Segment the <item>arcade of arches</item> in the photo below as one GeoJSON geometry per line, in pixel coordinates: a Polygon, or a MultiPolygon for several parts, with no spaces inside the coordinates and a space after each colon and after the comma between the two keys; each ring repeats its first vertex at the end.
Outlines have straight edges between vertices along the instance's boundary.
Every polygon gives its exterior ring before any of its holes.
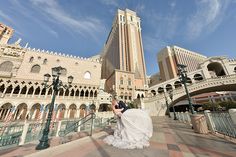
{"type": "MultiPolygon", "coordinates": [[[[10,120],[29,120],[42,119],[47,117],[49,103],[50,104],[53,92],[52,88],[46,89],[42,84],[42,82],[38,82],[22,80],[16,80],[0,79],[0,98],[4,98],[0,105],[0,120],[2,121],[7,120],[11,112],[11,116],[10,120]],[[42,104],[46,101],[48,103],[42,104]]],[[[98,87],[92,86],[77,85],[73,85],[72,88],[66,90],[61,87],[56,98],[57,102],[62,102],[54,106],[54,118],[58,119],[69,118],[77,118],[82,117],[86,115],[92,111],[97,112],[110,111],[109,104],[107,104],[107,108],[102,107],[104,106],[101,103],[99,107],[98,94],[98,87]],[[71,101],[76,103],[67,104],[71,101]],[[104,109],[101,110],[100,108],[104,108],[104,109]]]]}
{"type": "MultiPolygon", "coordinates": [[[[18,120],[36,120],[40,119],[45,120],[47,116],[49,109],[49,104],[45,105],[40,105],[39,103],[35,103],[32,107],[28,107],[27,103],[22,103],[16,106],[14,106],[10,103],[4,103],[0,108],[0,121],[6,121],[7,119],[13,121],[18,120]],[[8,119],[10,115],[10,112],[12,112],[11,118],[9,119],[8,119]]],[[[59,120],[63,119],[67,119],[80,118],[85,116],[89,113],[92,112],[96,112],[103,108],[103,104],[102,103],[97,111],[96,108],[95,104],[90,104],[89,106],[84,104],[81,104],[78,108],[76,104],[71,104],[67,109],[65,104],[61,104],[57,105],[57,103],[54,107],[53,118],[59,120]]],[[[103,110],[101,110],[102,111],[110,111],[110,107],[109,104],[105,104],[108,106],[103,110]]]]}

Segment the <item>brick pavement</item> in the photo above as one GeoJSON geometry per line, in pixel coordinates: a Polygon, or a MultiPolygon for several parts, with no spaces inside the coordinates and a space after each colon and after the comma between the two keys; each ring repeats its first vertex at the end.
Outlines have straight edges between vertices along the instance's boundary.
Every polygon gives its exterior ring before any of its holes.
{"type": "Polygon", "coordinates": [[[177,121],[171,120],[165,117],[154,117],[153,120],[154,132],[150,142],[150,147],[140,150],[137,149],[133,150],[123,150],[115,148],[106,144],[102,141],[105,136],[107,136],[107,132],[103,132],[96,134],[92,137],[88,137],[78,140],[62,145],[58,146],[42,151],[30,155],[28,156],[35,157],[39,156],[62,157],[236,157],[236,144],[210,134],[205,135],[199,134],[194,133],[190,126],[186,124],[181,123],[177,121]]]}

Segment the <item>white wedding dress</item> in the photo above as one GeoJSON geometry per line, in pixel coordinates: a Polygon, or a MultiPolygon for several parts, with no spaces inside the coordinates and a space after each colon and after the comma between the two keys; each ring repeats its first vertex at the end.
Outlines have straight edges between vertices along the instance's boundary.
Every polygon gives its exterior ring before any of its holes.
{"type": "Polygon", "coordinates": [[[117,121],[117,125],[114,131],[114,134],[112,135],[107,136],[104,140],[104,142],[115,147],[122,149],[136,149],[134,148],[141,149],[149,146],[149,139],[151,138],[153,131],[152,121],[150,117],[147,112],[144,111],[139,109],[130,109],[126,111],[125,111],[117,121]]]}

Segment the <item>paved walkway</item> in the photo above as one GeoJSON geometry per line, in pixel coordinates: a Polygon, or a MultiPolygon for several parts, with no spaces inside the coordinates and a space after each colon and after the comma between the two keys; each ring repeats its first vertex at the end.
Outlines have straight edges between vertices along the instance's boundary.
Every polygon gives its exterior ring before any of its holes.
{"type": "Polygon", "coordinates": [[[205,135],[199,134],[194,133],[190,126],[177,121],[171,120],[165,117],[153,117],[154,132],[153,136],[150,142],[151,143],[150,147],[140,150],[137,149],[133,150],[121,150],[105,144],[102,140],[108,134],[105,132],[97,133],[92,137],[88,137],[58,146],[42,151],[29,155],[29,157],[49,156],[52,157],[210,157],[236,157],[236,144],[230,142],[218,137],[214,136],[210,134],[205,135]]]}

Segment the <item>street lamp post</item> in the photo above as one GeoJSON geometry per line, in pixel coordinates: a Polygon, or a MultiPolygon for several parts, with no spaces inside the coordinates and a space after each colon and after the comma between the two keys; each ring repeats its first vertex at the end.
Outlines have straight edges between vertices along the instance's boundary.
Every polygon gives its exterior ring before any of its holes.
{"type": "Polygon", "coordinates": [[[56,67],[52,68],[52,71],[53,81],[51,85],[47,85],[51,76],[50,74],[45,74],[44,77],[44,83],[45,88],[53,87],[53,96],[51,102],[51,104],[49,106],[49,111],[45,126],[44,130],[43,131],[43,135],[41,139],[39,141],[41,142],[36,146],[36,150],[40,150],[48,148],[50,146],[49,144],[49,140],[48,136],[50,129],[50,125],[53,112],[54,108],[54,104],[56,96],[57,95],[59,90],[61,86],[67,89],[71,87],[71,84],[73,80],[73,77],[71,76],[68,77],[68,82],[69,86],[65,85],[62,84],[62,81],[59,80],[59,77],[63,68],[60,66],[58,67],[56,67]]]}
{"type": "Polygon", "coordinates": [[[181,64],[177,64],[178,70],[178,72],[179,78],[182,84],[184,84],[185,91],[188,99],[189,105],[190,110],[192,114],[195,114],[195,112],[191,102],[190,94],[189,94],[186,83],[187,83],[187,71],[184,69],[188,66],[181,64]]]}
{"type": "MultiPolygon", "coordinates": [[[[173,102],[173,90],[172,89],[168,91],[169,96],[171,100],[171,104],[173,102]]],[[[173,106],[172,106],[174,114],[174,120],[178,120],[176,116],[175,108],[174,108],[174,104],[172,104],[173,106]]]]}
{"type": "MultiPolygon", "coordinates": [[[[168,115],[170,119],[171,118],[170,113],[168,101],[164,90],[164,95],[166,103],[168,115]]],[[[164,88],[163,87],[163,89],[164,89],[164,88]]]]}

